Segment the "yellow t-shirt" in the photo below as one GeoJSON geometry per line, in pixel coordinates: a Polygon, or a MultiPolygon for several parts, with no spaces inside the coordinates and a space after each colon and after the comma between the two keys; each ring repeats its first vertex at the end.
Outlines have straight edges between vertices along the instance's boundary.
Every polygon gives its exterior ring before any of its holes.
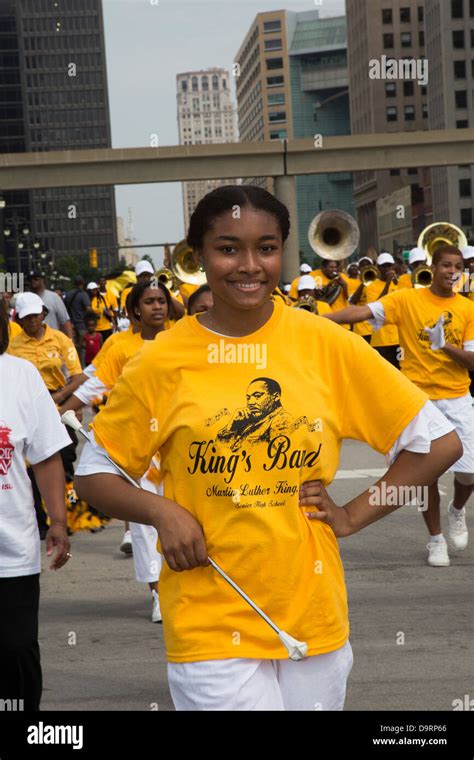
{"type": "Polygon", "coordinates": [[[93,366],[97,369],[105,358],[107,354],[114,345],[124,340],[129,340],[131,335],[133,334],[133,329],[131,324],[125,331],[118,332],[113,334],[103,343],[101,348],[92,361],[93,366]]]}
{"type": "Polygon", "coordinates": [[[412,278],[411,280],[412,275],[409,273],[405,273],[401,275],[400,276],[398,280],[398,289],[411,288],[413,288],[412,278]]]}
{"type": "Polygon", "coordinates": [[[419,289],[404,289],[384,297],[380,302],[383,305],[387,322],[397,325],[403,357],[400,362],[402,372],[414,383],[429,395],[430,399],[456,398],[465,395],[469,392],[470,379],[468,372],[441,350],[431,351],[429,335],[423,330],[425,326],[433,328],[441,314],[445,314],[444,332],[446,341],[459,348],[463,347],[464,342],[474,339],[474,304],[458,294],[450,298],[435,297],[429,288],[419,289]]]}
{"type": "Polygon", "coordinates": [[[40,340],[29,337],[23,330],[9,344],[8,352],[13,355],[30,361],[39,371],[48,389],[54,391],[64,387],[67,381],[62,371],[65,367],[70,377],[82,373],[82,369],[76,349],[72,341],[63,333],[45,324],[45,331],[43,336],[40,340]]]}
{"type": "MultiPolygon", "coordinates": [[[[399,338],[397,328],[393,325],[389,324],[372,333],[371,342],[371,347],[382,347],[386,346],[399,345],[399,338]]],[[[366,304],[378,301],[385,286],[385,282],[381,280],[376,280],[365,286],[366,304]]],[[[390,282],[388,294],[397,291],[397,286],[390,282]]]]}
{"type": "Polygon", "coordinates": [[[142,347],[144,340],[140,333],[130,333],[127,338],[115,343],[101,362],[96,371],[97,378],[106,386],[110,389],[112,389],[121,373],[125,365],[134,354],[142,347]]]}
{"type": "MultiPolygon", "coordinates": [[[[332,281],[324,275],[321,269],[317,269],[310,273],[316,283],[316,287],[320,288],[324,287],[332,281]]],[[[336,312],[347,307],[349,304],[342,290],[341,291],[336,299],[330,306],[331,312],[336,312]]],[[[344,273],[340,273],[341,277],[348,283],[348,278],[344,273]]],[[[342,324],[341,327],[350,330],[350,325],[346,324],[342,324]]]]}
{"type": "MultiPolygon", "coordinates": [[[[165,496],[189,510],[202,525],[209,554],[278,625],[295,637],[308,642],[308,655],[330,652],[344,645],[349,633],[346,591],[337,540],[330,526],[307,519],[298,502],[299,484],[317,478],[330,485],[337,471],[342,438],[361,439],[380,452],[387,452],[410,420],[419,412],[428,397],[377,354],[363,339],[305,311],[286,307],[277,299],[267,323],[254,333],[240,338],[222,337],[205,329],[194,315],[182,318],[171,331],[161,333],[129,362],[92,426],[99,444],[134,478],[142,477],[155,453],[160,454],[165,496]]],[[[211,567],[176,573],[164,563],[160,577],[160,596],[168,661],[177,662],[232,658],[287,659],[287,652],[267,626],[211,567]],[[240,644],[235,646],[235,631],[240,633],[240,644]]]]}
{"type": "Polygon", "coordinates": [[[112,293],[100,293],[100,296],[91,297],[91,308],[98,316],[97,327],[97,331],[105,331],[113,329],[113,323],[104,314],[105,309],[114,309],[112,298],[116,300],[112,293]]]}
{"type": "MultiPolygon", "coordinates": [[[[353,324],[353,332],[362,336],[372,335],[372,328],[368,321],[353,324]]],[[[347,278],[349,298],[357,291],[361,284],[360,278],[347,278]]],[[[365,293],[365,286],[357,305],[366,305],[367,301],[366,291],[365,293]]]]}
{"type": "Polygon", "coordinates": [[[460,278],[453,288],[453,292],[462,294],[465,297],[474,302],[474,274],[472,275],[467,271],[465,270],[460,278]]]}
{"type": "Polygon", "coordinates": [[[9,332],[9,341],[11,341],[18,335],[22,333],[22,329],[19,323],[9,320],[8,324],[9,332]]]}

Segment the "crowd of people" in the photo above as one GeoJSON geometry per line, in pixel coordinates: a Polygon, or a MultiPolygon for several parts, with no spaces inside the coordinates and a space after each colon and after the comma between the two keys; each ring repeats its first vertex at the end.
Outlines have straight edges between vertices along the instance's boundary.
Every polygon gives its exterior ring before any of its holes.
{"type": "Polygon", "coordinates": [[[0,311],[0,605],[10,613],[0,622],[0,666],[5,674],[4,696],[24,698],[28,709],[40,709],[41,669],[38,643],[39,541],[44,537],[55,570],[70,560],[70,536],[78,530],[100,531],[112,517],[125,523],[122,551],[133,554],[137,580],[150,586],[152,622],[163,622],[170,691],[177,710],[246,709],[342,709],[352,662],[346,592],[337,539],[348,537],[406,503],[372,505],[368,490],[339,508],[326,491],[336,474],[341,441],[356,438],[386,456],[388,469],[379,483],[397,487],[429,487],[429,501],[423,515],[429,534],[427,563],[436,568],[450,565],[449,553],[465,550],[468,540],[465,508],[474,488],[474,412],[469,388],[474,368],[474,294],[469,286],[474,273],[474,247],[439,246],[429,262],[425,249],[413,248],[407,262],[386,252],[347,263],[324,259],[316,270],[304,262],[292,283],[281,282],[283,247],[291,225],[287,208],[267,191],[251,186],[228,186],[212,191],[197,204],[186,238],[208,280],[201,287],[162,282],[146,259],[136,264],[136,281],[116,294],[105,276],[88,283],[79,275],[66,295],[48,291],[41,271],[30,272],[27,292],[3,295],[0,311]],[[211,566],[211,556],[280,627],[307,643],[308,655],[302,662],[290,661],[278,639],[211,566]],[[75,474],[77,434],[59,421],[67,410],[81,419],[85,407],[96,415],[75,474]],[[448,539],[442,533],[438,478],[450,468],[454,474],[454,496],[447,508],[448,539]],[[136,489],[119,474],[115,462],[141,487],[136,489]],[[217,345],[221,360],[209,358],[217,345]]]}

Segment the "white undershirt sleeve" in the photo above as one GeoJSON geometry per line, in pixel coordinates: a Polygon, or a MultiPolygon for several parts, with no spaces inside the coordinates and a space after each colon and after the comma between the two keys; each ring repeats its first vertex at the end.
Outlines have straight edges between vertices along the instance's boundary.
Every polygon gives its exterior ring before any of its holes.
{"type": "Polygon", "coordinates": [[[420,411],[408,424],[401,433],[391,448],[386,456],[387,465],[391,465],[395,460],[402,450],[406,450],[417,453],[427,453],[430,451],[431,441],[443,436],[456,429],[437,408],[431,401],[427,401],[420,411]]]}
{"type": "Polygon", "coordinates": [[[373,319],[367,320],[375,332],[382,327],[385,323],[386,318],[384,308],[380,301],[377,301],[367,304],[373,315],[373,319]]]}

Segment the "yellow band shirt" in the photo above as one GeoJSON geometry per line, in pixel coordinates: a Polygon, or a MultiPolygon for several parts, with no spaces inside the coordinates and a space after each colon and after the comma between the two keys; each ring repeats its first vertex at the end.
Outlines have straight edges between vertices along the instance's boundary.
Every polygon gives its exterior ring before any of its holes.
{"type": "MultiPolygon", "coordinates": [[[[371,346],[375,348],[395,345],[399,345],[399,337],[397,329],[394,325],[389,324],[373,332],[371,339],[371,346]]],[[[368,284],[365,288],[366,304],[378,301],[385,287],[385,282],[379,279],[368,284]]],[[[387,295],[391,293],[396,292],[398,288],[392,283],[390,283],[387,295]]]]}
{"type": "Polygon", "coordinates": [[[400,365],[402,372],[414,383],[428,394],[431,399],[455,398],[465,395],[469,392],[470,379],[467,371],[441,350],[433,351],[430,347],[430,339],[423,327],[434,327],[440,316],[445,314],[444,329],[445,341],[461,349],[465,341],[474,340],[474,304],[468,299],[458,294],[450,298],[443,298],[434,295],[428,287],[418,289],[404,289],[388,295],[381,299],[387,322],[398,326],[400,345],[403,350],[400,365]]]}
{"type": "MultiPolygon", "coordinates": [[[[299,505],[299,484],[314,478],[330,485],[337,470],[342,438],[365,440],[379,452],[387,452],[410,420],[418,413],[428,398],[361,339],[326,319],[286,306],[277,298],[269,321],[255,333],[240,338],[222,337],[204,328],[195,316],[182,318],[171,331],[161,333],[128,362],[93,426],[97,442],[135,479],[144,475],[153,456],[159,451],[165,496],[190,510],[203,528],[209,554],[281,628],[309,644],[309,656],[341,648],[348,638],[348,612],[343,570],[336,539],[329,525],[308,520],[299,505]]],[[[267,626],[210,566],[177,573],[164,564],[160,577],[160,595],[168,659],[174,663],[229,658],[287,658],[287,652],[267,626]]]]}
{"type": "Polygon", "coordinates": [[[30,337],[22,330],[10,343],[8,352],[15,356],[28,360],[38,369],[48,389],[54,391],[61,389],[66,383],[66,378],[63,372],[65,368],[70,376],[82,374],[82,369],[76,349],[72,341],[63,333],[44,324],[45,331],[43,336],[40,340],[30,337]]]}
{"type": "MultiPolygon", "coordinates": [[[[363,336],[372,335],[372,328],[368,321],[363,322],[355,323],[353,326],[354,333],[363,336]]],[[[361,284],[360,278],[347,278],[348,288],[348,292],[349,298],[357,291],[361,284]]],[[[360,298],[357,305],[366,305],[367,301],[366,289],[364,287],[360,298]]]]}

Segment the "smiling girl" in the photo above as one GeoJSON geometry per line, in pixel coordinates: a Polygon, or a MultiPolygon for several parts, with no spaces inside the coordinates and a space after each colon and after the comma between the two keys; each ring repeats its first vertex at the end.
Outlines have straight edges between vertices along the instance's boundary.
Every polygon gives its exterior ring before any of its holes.
{"type": "Polygon", "coordinates": [[[212,191],[199,202],[191,218],[187,240],[205,270],[214,301],[206,312],[183,318],[172,330],[161,334],[129,362],[93,426],[95,444],[86,445],[76,481],[78,492],[112,516],[156,526],[165,560],[159,581],[171,695],[178,710],[287,710],[342,709],[352,660],[346,592],[337,538],[349,536],[397,509],[393,506],[371,506],[369,490],[339,508],[325,491],[336,473],[342,439],[355,438],[390,456],[386,485],[422,485],[431,482],[460,455],[459,438],[436,410],[426,411],[427,396],[375,353],[362,338],[303,310],[292,309],[271,296],[281,277],[284,244],[290,227],[288,209],[267,191],[253,186],[225,186],[212,191]],[[308,644],[308,658],[300,662],[292,662],[276,636],[209,565],[208,553],[280,627],[308,644]],[[164,482],[164,497],[137,490],[115,472],[104,451],[137,480],[144,474],[152,457],[159,452],[164,482]],[[430,416],[442,418],[435,441],[430,439],[430,416]],[[209,361],[219,344],[219,361],[209,361]],[[366,397],[371,398],[371,415],[366,414],[366,397]]]}

